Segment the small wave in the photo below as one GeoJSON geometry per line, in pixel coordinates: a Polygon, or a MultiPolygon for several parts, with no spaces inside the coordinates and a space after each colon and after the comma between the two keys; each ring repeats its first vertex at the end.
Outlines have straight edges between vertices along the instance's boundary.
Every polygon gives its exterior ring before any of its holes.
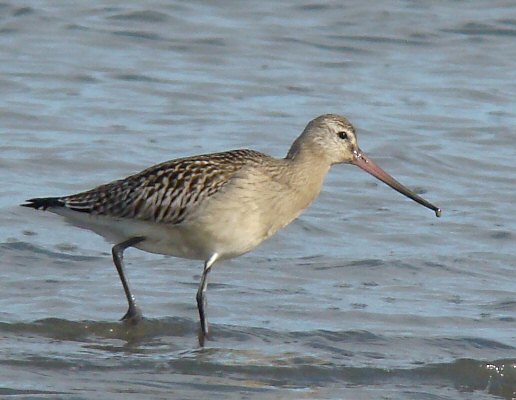
{"type": "Polygon", "coordinates": [[[514,350],[512,346],[476,338],[458,338],[454,344],[452,339],[391,338],[366,331],[338,331],[318,330],[303,332],[285,332],[262,328],[212,325],[212,335],[205,348],[197,347],[195,333],[198,328],[197,320],[181,318],[144,319],[140,324],[133,326],[120,322],[73,321],[49,318],[30,322],[0,323],[0,336],[15,340],[17,348],[25,350],[0,361],[1,368],[40,368],[57,373],[62,370],[101,371],[108,373],[131,370],[158,376],[169,374],[212,377],[223,376],[226,382],[245,382],[250,376],[258,387],[294,388],[321,387],[337,383],[341,385],[405,385],[409,386],[450,385],[461,391],[479,390],[509,399],[516,391],[516,358],[488,360],[460,358],[449,362],[437,363],[427,362],[399,363],[404,357],[397,361],[388,359],[402,352],[401,347],[451,347],[455,349],[466,346],[474,348],[514,350]]]}
{"type": "Polygon", "coordinates": [[[37,255],[39,260],[43,256],[47,256],[48,258],[62,260],[88,261],[101,259],[97,256],[85,256],[74,254],[68,254],[60,252],[56,252],[36,246],[30,243],[21,241],[15,241],[9,242],[0,243],[0,253],[3,256],[8,253],[25,257],[29,257],[32,255],[37,255]]]}
{"type": "Polygon", "coordinates": [[[180,318],[144,319],[137,324],[117,322],[73,321],[56,318],[46,318],[30,322],[24,322],[8,323],[0,322],[0,332],[7,333],[12,333],[20,335],[35,334],[45,337],[60,340],[83,341],[88,341],[92,338],[119,339],[131,341],[138,340],[143,340],[163,335],[183,336],[195,331],[196,324],[191,320],[180,318]]]}
{"type": "Polygon", "coordinates": [[[134,11],[121,13],[110,16],[109,19],[128,21],[147,22],[158,23],[165,22],[169,20],[169,16],[163,12],[159,12],[151,10],[144,10],[140,11],[134,11]]]}

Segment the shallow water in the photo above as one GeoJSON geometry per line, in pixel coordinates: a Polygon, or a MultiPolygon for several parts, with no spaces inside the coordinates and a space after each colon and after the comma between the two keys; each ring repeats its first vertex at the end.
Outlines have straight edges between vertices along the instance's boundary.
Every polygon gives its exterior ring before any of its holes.
{"type": "Polygon", "coordinates": [[[34,1],[0,3],[0,302],[0,397],[64,399],[202,399],[338,399],[487,399],[516,397],[516,245],[514,137],[516,122],[516,7],[509,1],[386,2],[356,4],[264,1],[245,5],[233,1],[174,4],[158,1],[138,6],[89,2],[81,4],[34,1]],[[385,169],[443,209],[443,218],[404,198],[352,166],[335,166],[328,176],[321,197],[293,224],[250,254],[218,265],[210,276],[209,311],[212,335],[204,350],[198,347],[195,295],[202,267],[198,262],[146,254],[130,248],[125,256],[133,289],[147,318],[140,326],[128,327],[117,321],[125,311],[125,299],[110,257],[110,245],[91,233],[67,226],[58,216],[17,207],[25,198],[72,193],[131,174],[157,162],[182,156],[245,147],[281,156],[310,119],[327,111],[344,114],[356,125],[361,147],[385,169]]]}

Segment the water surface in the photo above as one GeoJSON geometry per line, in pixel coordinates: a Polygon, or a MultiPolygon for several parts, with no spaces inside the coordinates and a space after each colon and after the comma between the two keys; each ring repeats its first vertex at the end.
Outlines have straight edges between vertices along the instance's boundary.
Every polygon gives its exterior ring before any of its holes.
{"type": "Polygon", "coordinates": [[[0,338],[0,397],[32,399],[202,399],[338,399],[509,399],[516,397],[515,192],[514,140],[516,121],[516,7],[509,1],[414,2],[410,1],[347,2],[219,2],[124,4],[91,1],[83,4],[31,0],[0,3],[0,338]],[[16,205],[29,197],[72,193],[134,173],[154,163],[186,155],[245,147],[281,156],[310,119],[327,112],[345,114],[356,126],[361,147],[388,172],[444,210],[441,220],[352,166],[337,166],[329,173],[321,197],[293,224],[249,255],[219,264],[210,276],[209,307],[212,336],[204,349],[198,348],[195,294],[202,267],[198,262],[152,255],[131,249],[125,254],[132,286],[147,319],[133,329],[118,322],[127,307],[110,255],[110,245],[91,233],[71,227],[54,215],[21,208],[16,205]]]}

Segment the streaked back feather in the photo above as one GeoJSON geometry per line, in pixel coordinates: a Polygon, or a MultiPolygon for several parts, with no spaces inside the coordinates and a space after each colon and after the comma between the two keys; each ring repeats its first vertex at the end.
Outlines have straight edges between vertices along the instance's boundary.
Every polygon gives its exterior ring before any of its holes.
{"type": "Polygon", "coordinates": [[[73,210],[98,215],[106,215],[123,218],[133,218],[138,220],[162,223],[178,224],[182,222],[195,207],[217,192],[230,181],[233,175],[243,167],[250,164],[259,164],[270,157],[262,153],[251,150],[234,150],[226,152],[195,156],[165,162],[151,167],[137,174],[95,188],[91,190],[61,198],[64,202],[64,206],[73,210]]]}

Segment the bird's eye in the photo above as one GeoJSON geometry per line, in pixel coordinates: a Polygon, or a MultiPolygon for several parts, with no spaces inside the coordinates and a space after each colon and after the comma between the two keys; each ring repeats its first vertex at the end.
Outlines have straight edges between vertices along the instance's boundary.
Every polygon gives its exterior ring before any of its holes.
{"type": "Polygon", "coordinates": [[[338,135],[340,139],[347,140],[349,139],[348,134],[344,131],[340,131],[342,132],[338,132],[338,135]]]}

